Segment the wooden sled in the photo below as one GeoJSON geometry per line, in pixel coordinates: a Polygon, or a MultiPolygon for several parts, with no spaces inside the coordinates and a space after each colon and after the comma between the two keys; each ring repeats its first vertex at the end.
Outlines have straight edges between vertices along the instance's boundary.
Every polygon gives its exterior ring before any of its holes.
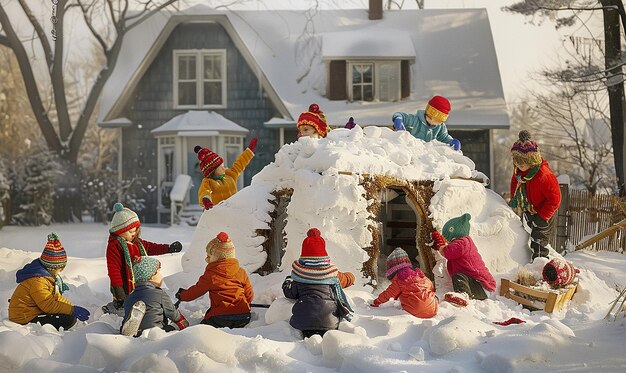
{"type": "Polygon", "coordinates": [[[513,300],[528,307],[539,310],[543,310],[548,313],[559,310],[564,307],[570,301],[577,289],[577,284],[566,291],[567,292],[560,293],[553,291],[547,292],[531,288],[503,278],[501,280],[500,295],[513,300]],[[517,294],[523,294],[540,299],[537,301],[526,298],[517,294]]]}

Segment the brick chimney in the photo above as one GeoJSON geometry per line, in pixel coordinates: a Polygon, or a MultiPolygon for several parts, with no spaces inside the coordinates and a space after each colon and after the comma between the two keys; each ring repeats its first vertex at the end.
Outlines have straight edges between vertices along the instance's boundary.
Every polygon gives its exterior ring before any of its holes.
{"type": "Polygon", "coordinates": [[[369,5],[368,18],[371,20],[378,20],[383,18],[383,0],[369,0],[369,5]]]}

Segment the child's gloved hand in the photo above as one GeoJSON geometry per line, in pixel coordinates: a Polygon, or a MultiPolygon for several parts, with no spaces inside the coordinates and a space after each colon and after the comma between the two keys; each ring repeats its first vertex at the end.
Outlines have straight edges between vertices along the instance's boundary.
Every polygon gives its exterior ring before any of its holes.
{"type": "Polygon", "coordinates": [[[90,313],[88,310],[82,307],[78,306],[74,306],[73,309],[73,316],[74,316],[81,321],[85,321],[89,319],[90,313]]]}
{"type": "Polygon", "coordinates": [[[433,241],[433,245],[432,247],[433,249],[438,251],[445,246],[446,246],[446,242],[445,238],[441,235],[441,233],[435,230],[431,233],[431,237],[433,241]]]}
{"type": "Polygon", "coordinates": [[[393,119],[394,127],[397,131],[405,131],[406,129],[404,125],[401,117],[397,117],[393,119]]]}
{"type": "Polygon", "coordinates": [[[180,300],[180,293],[186,289],[180,288],[179,288],[177,292],[176,292],[174,296],[175,296],[176,299],[180,300]]]}
{"type": "Polygon", "coordinates": [[[460,151],[461,147],[461,143],[460,140],[456,139],[453,139],[450,143],[449,145],[456,151],[460,151]]]}
{"type": "Polygon", "coordinates": [[[254,137],[250,142],[248,146],[249,149],[254,153],[255,153],[256,148],[258,141],[258,137],[254,137]]]}
{"type": "Polygon", "coordinates": [[[209,210],[210,209],[214,206],[209,197],[203,197],[202,200],[203,205],[205,210],[209,210]]]}
{"type": "Polygon", "coordinates": [[[170,244],[168,249],[168,253],[176,253],[181,251],[182,249],[182,245],[179,241],[175,241],[170,244]]]}

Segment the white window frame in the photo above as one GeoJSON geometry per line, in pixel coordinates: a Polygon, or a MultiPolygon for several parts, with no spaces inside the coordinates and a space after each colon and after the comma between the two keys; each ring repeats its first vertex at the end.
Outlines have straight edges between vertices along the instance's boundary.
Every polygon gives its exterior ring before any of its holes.
{"type": "Polygon", "coordinates": [[[192,109],[196,108],[209,109],[220,109],[227,108],[227,74],[226,49],[193,49],[191,50],[173,50],[173,108],[178,109],[192,109]],[[196,60],[196,105],[179,105],[178,88],[179,56],[195,56],[196,60]],[[221,104],[204,105],[204,56],[221,56],[222,80],[221,104]]]}
{"type": "MultiPolygon", "coordinates": [[[[379,78],[381,74],[379,74],[379,69],[382,64],[393,64],[397,65],[398,78],[398,84],[396,96],[398,102],[401,98],[401,87],[402,85],[401,60],[348,60],[346,64],[347,71],[346,72],[348,95],[349,101],[355,101],[353,97],[353,93],[352,70],[354,65],[372,64],[374,68],[373,75],[373,93],[374,91],[373,100],[375,102],[380,102],[380,96],[379,91],[380,83],[379,78]]],[[[395,102],[393,101],[384,101],[387,102],[395,102]]]]}

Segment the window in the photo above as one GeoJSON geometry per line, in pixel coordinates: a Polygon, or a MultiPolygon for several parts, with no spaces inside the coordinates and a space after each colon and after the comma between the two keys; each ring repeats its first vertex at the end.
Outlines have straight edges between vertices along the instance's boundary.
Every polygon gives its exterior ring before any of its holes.
{"type": "Polygon", "coordinates": [[[174,55],[174,108],[221,108],[226,107],[226,50],[175,50],[174,55]]]}
{"type": "Polygon", "coordinates": [[[395,101],[399,100],[401,96],[400,67],[400,61],[375,61],[373,62],[350,62],[348,65],[348,82],[350,98],[351,101],[395,101]]]}
{"type": "Polygon", "coordinates": [[[158,175],[160,179],[160,204],[164,207],[168,208],[170,205],[170,200],[169,195],[174,183],[175,141],[173,137],[164,137],[159,139],[159,152],[161,159],[159,163],[158,175]]]}

